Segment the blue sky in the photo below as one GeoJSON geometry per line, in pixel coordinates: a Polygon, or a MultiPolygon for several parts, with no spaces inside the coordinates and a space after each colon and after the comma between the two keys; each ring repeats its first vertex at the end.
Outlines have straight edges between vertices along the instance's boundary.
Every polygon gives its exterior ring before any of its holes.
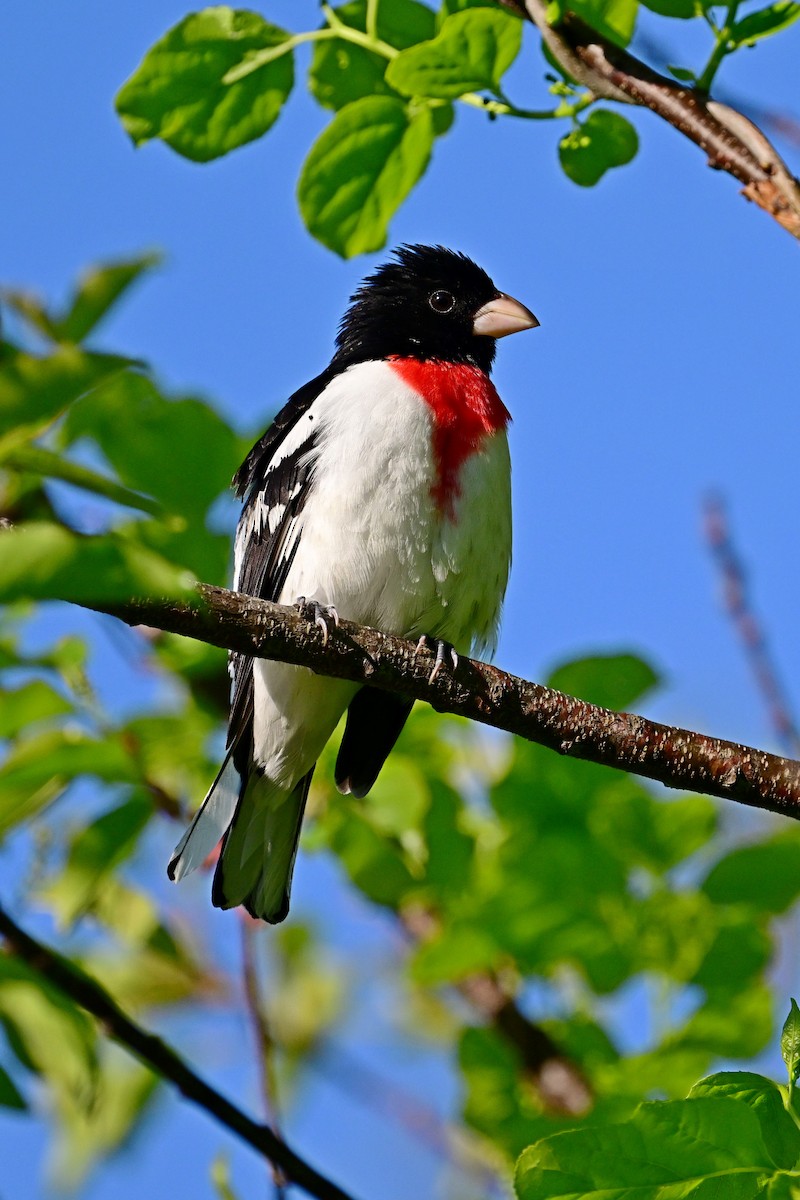
{"type": "MultiPolygon", "coordinates": [[[[698,149],[648,113],[632,113],[642,144],[635,162],[587,191],[572,185],[558,169],[554,124],[496,121],[467,109],[436,148],[429,172],[392,224],[391,241],[440,241],[469,253],[541,318],[541,330],[500,343],[495,379],[513,418],[515,556],[498,663],[530,678],[542,678],[555,663],[583,652],[627,648],[646,654],[664,675],[665,686],[645,709],[649,715],[771,748],[773,735],[721,606],[719,588],[700,531],[700,500],[711,487],[726,496],[740,547],[790,695],[800,702],[800,648],[797,635],[797,243],[742,198],[730,176],[708,170],[698,149]]],[[[152,43],[187,11],[184,0],[140,0],[136,5],[39,0],[0,12],[0,130],[4,183],[0,199],[0,277],[61,297],[81,267],[101,259],[163,248],[166,264],[128,298],[102,331],[102,345],[151,360],[169,388],[211,397],[243,430],[256,430],[296,387],[327,363],[339,314],[356,282],[381,256],[343,262],[309,238],[298,215],[293,188],[306,151],[328,118],[299,88],[267,138],[203,168],[186,162],[158,143],[134,152],[113,111],[113,94],[152,43]]],[[[305,1092],[291,1127],[298,1143],[315,1146],[314,1159],[365,1196],[428,1195],[435,1163],[398,1137],[382,1142],[389,1160],[403,1159],[395,1184],[379,1154],[359,1156],[354,1147],[387,1135],[375,1116],[352,1110],[323,1082],[305,1092]],[[320,1121],[341,1109],[345,1133],[320,1132],[320,1121]]],[[[205,1147],[223,1143],[200,1118],[171,1106],[144,1158],[98,1175],[89,1196],[142,1194],[142,1189],[205,1194],[205,1147]],[[199,1137],[203,1161],[176,1166],[176,1149],[199,1137]]],[[[800,118],[797,77],[800,25],[723,66],[721,89],[800,118]]],[[[34,1163],[42,1137],[19,1121],[2,1120],[0,1137],[15,1136],[14,1162],[3,1163],[7,1194],[26,1200],[40,1194],[34,1163]]],[[[706,40],[701,31],[649,22],[671,62],[701,66],[706,40]],[[682,33],[697,53],[679,53],[682,33]]],[[[520,105],[542,102],[540,53],[531,34],[508,89],[520,105]]],[[[313,0],[264,0],[258,11],[288,28],[311,28],[318,17],[313,0]]],[[[432,1056],[419,1077],[402,1061],[383,1064],[401,1078],[422,1080],[446,1109],[449,1082],[442,1064],[432,1056]]],[[[300,868],[300,903],[331,883],[327,867],[315,861],[300,868]]],[[[262,1186],[259,1165],[237,1159],[244,1192],[262,1186]]],[[[378,917],[350,913],[360,937],[379,938],[378,917]]],[[[797,169],[798,149],[781,148],[797,169]]],[[[241,1043],[242,1029],[222,1033],[241,1043]]]]}

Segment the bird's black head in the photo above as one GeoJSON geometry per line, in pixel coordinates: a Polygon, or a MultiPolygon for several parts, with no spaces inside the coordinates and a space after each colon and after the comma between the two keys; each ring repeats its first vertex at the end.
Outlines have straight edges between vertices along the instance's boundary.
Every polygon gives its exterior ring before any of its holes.
{"type": "Polygon", "coordinates": [[[494,358],[496,337],[538,324],[536,318],[525,307],[500,292],[486,273],[466,256],[439,246],[405,245],[394,251],[394,259],[383,264],[358,287],[341,322],[332,366],[341,368],[363,361],[396,356],[474,364],[489,373],[494,358]]]}

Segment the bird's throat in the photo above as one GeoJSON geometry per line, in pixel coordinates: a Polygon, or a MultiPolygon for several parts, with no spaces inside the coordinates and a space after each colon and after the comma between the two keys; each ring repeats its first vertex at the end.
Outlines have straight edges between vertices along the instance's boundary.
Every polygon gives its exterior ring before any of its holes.
{"type": "Polygon", "coordinates": [[[438,510],[452,521],[456,518],[456,501],[461,492],[460,476],[462,467],[469,457],[478,451],[485,438],[506,428],[511,418],[488,375],[478,367],[433,360],[422,361],[417,359],[396,357],[389,360],[391,367],[421,398],[430,410],[432,418],[432,445],[436,469],[436,479],[430,492],[438,510]]]}

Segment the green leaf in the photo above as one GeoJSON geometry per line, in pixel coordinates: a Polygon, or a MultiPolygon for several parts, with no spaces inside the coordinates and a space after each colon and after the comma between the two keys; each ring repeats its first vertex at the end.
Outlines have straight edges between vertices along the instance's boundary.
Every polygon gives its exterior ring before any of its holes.
{"type": "Polygon", "coordinates": [[[203,795],[207,789],[209,774],[213,777],[218,767],[215,757],[209,757],[208,749],[209,741],[218,728],[217,717],[211,719],[195,706],[188,706],[174,716],[163,713],[142,716],[129,722],[119,733],[125,745],[129,747],[149,783],[160,789],[168,796],[203,795]]]}
{"type": "Polygon", "coordinates": [[[732,911],[727,909],[717,915],[721,924],[712,943],[691,982],[695,983],[709,990],[724,988],[741,988],[766,968],[770,960],[772,952],[772,943],[768,934],[754,923],[750,913],[741,914],[741,910],[732,911]]]}
{"type": "Polygon", "coordinates": [[[690,19],[702,15],[703,7],[700,0],[641,0],[642,4],[648,9],[663,16],[680,19],[690,19]]]}
{"type": "Polygon", "coordinates": [[[628,1095],[633,1102],[631,1107],[635,1108],[642,1095],[664,1099],[684,1098],[689,1088],[709,1067],[713,1055],[699,1046],[677,1047],[660,1044],[641,1054],[627,1055],[607,1066],[602,1064],[589,1074],[599,1093],[617,1096],[628,1095]]]}
{"type": "Polygon", "coordinates": [[[780,1045],[782,1058],[788,1070],[790,1086],[794,1086],[800,1074],[800,1013],[796,1001],[792,997],[790,1011],[782,1029],[780,1045]]]}
{"type": "Polygon", "coordinates": [[[307,1055],[318,1047],[342,1013],[345,1003],[344,979],[341,973],[318,958],[303,955],[293,962],[282,956],[280,966],[281,987],[271,991],[267,1003],[267,1014],[270,1028],[285,1053],[296,1058],[307,1055]]]}
{"type": "Polygon", "coordinates": [[[496,0],[443,0],[437,15],[439,26],[452,14],[464,11],[471,8],[494,8],[496,0]]]}
{"type": "Polygon", "coordinates": [[[655,892],[636,905],[638,931],[636,935],[639,969],[684,983],[693,978],[708,953],[716,934],[716,913],[706,897],[696,891],[671,892],[666,890],[655,892]]]}
{"type": "Polygon", "coordinates": [[[428,782],[431,792],[431,802],[424,822],[424,837],[427,850],[427,860],[425,864],[425,884],[440,898],[461,893],[469,886],[475,853],[475,839],[462,828],[463,806],[457,793],[445,784],[429,777],[428,782]]]}
{"type": "Polygon", "coordinates": [[[490,969],[496,965],[501,953],[500,947],[488,932],[477,926],[461,925],[451,922],[436,939],[421,944],[417,949],[412,962],[411,973],[415,982],[428,986],[436,986],[461,980],[480,971],[490,969]]]}
{"type": "Polygon", "coordinates": [[[648,663],[633,654],[618,654],[593,656],[569,662],[554,670],[547,681],[548,686],[596,705],[615,710],[624,710],[660,683],[659,677],[648,663]]]}
{"type": "Polygon", "coordinates": [[[63,729],[38,732],[16,742],[0,769],[0,838],[21,822],[32,819],[57,799],[73,779],[86,774],[107,782],[135,783],[139,776],[135,765],[118,738],[108,734],[99,740],[72,725],[63,729]]]}
{"type": "Polygon", "coordinates": [[[624,46],[628,44],[633,34],[638,12],[638,0],[570,0],[562,6],[575,13],[585,21],[594,29],[619,45],[624,46]]]}
{"type": "Polygon", "coordinates": [[[736,45],[754,42],[788,27],[800,17],[800,4],[794,0],[777,0],[777,2],[755,12],[749,14],[734,24],[729,39],[736,45]]]}
{"type": "MultiPolygon", "coordinates": [[[[492,1140],[511,1158],[516,1158],[532,1140],[578,1125],[601,1124],[628,1116],[637,1105],[627,1097],[615,1095],[612,1100],[598,1093],[591,1113],[561,1118],[551,1112],[545,1114],[536,1091],[531,1085],[531,1077],[522,1060],[519,1048],[491,1027],[464,1029],[459,1045],[459,1061],[465,1084],[464,1116],[467,1123],[492,1140]]],[[[576,1018],[569,1022],[560,1022],[554,1030],[548,1022],[547,1032],[553,1034],[560,1048],[586,1069],[593,1083],[600,1064],[614,1058],[614,1051],[603,1031],[581,1018],[576,1018]]]]}
{"type": "Polygon", "coordinates": [[[746,987],[736,986],[735,976],[733,982],[736,991],[730,985],[708,989],[706,1000],[682,1028],[664,1040],[665,1047],[681,1050],[699,1048],[712,1056],[742,1059],[753,1057],[767,1046],[773,1032],[773,1003],[769,988],[761,980],[756,980],[746,987]]]}
{"type": "Polygon", "coordinates": [[[668,799],[653,796],[629,776],[609,783],[587,816],[590,830],[602,845],[633,866],[644,866],[655,873],[662,874],[689,858],[712,838],[718,823],[718,809],[711,799],[701,796],[691,796],[668,799]]]}
{"type": "MultiPolygon", "coordinates": [[[[95,977],[102,978],[105,988],[126,1011],[137,1011],[155,1006],[162,1007],[196,999],[198,992],[204,991],[210,993],[220,988],[220,982],[204,974],[190,955],[170,944],[163,944],[166,931],[162,927],[155,931],[150,944],[132,949],[126,946],[123,953],[100,953],[84,960],[87,971],[95,977]]],[[[90,910],[93,915],[97,914],[101,892],[97,891],[90,910]]]]}
{"type": "Polygon", "coordinates": [[[196,162],[207,162],[263,135],[274,123],[293,86],[294,77],[290,35],[253,12],[218,5],[187,16],[154,45],[117,96],[116,107],[125,128],[137,146],[157,136],[182,155],[196,162]]]}
{"type": "Polygon", "coordinates": [[[34,680],[18,688],[0,692],[0,738],[12,738],[27,728],[41,721],[45,721],[72,711],[72,706],[68,700],[43,680],[34,680]]]}
{"type": "Polygon", "coordinates": [[[0,1018],[14,1053],[28,1068],[41,1075],[86,1105],[91,1103],[97,1076],[96,1038],[93,1025],[87,1015],[62,994],[24,964],[7,955],[0,957],[0,1018]]]}
{"type": "Polygon", "coordinates": [[[726,1200],[752,1200],[760,1194],[761,1174],[773,1174],[775,1166],[765,1145],[758,1119],[748,1104],[734,1098],[703,1098],[689,1100],[642,1104],[627,1123],[558,1134],[534,1144],[522,1156],[517,1166],[516,1185],[519,1200],[605,1200],[612,1196],[635,1195],[636,1200],[706,1200],[724,1196],[726,1200]]]}
{"type": "MultiPolygon", "coordinates": [[[[336,110],[367,95],[397,95],[384,79],[387,63],[385,57],[342,39],[324,39],[314,43],[313,55],[308,77],[310,90],[321,105],[336,110]]],[[[400,50],[435,36],[435,18],[430,9],[414,0],[394,0],[391,4],[379,4],[377,16],[377,35],[380,40],[400,50]]],[[[333,10],[340,22],[363,33],[366,29],[366,0],[354,0],[333,10]]]]}
{"type": "Polygon", "coordinates": [[[511,1043],[489,1028],[466,1028],[462,1032],[458,1047],[459,1064],[464,1082],[464,1120],[471,1126],[503,1147],[507,1154],[515,1155],[530,1142],[535,1133],[536,1107],[532,1088],[520,1085],[521,1065],[518,1055],[511,1043]]]}
{"type": "Polygon", "coordinates": [[[92,267],[82,274],[68,310],[55,324],[56,335],[59,341],[77,343],[82,341],[90,334],[123,294],[145,273],[160,264],[162,257],[159,253],[149,253],[131,259],[107,263],[92,267]]]}
{"type": "Polygon", "coordinates": [[[24,525],[0,533],[0,604],[22,599],[48,600],[55,599],[81,603],[108,603],[146,597],[189,599],[193,594],[193,580],[190,574],[143,547],[112,534],[99,537],[82,537],[62,527],[44,522],[24,525]]]}
{"type": "Polygon", "coordinates": [[[755,1114],[759,1122],[763,1139],[772,1159],[778,1167],[788,1169],[793,1168],[800,1158],[800,1131],[785,1107],[782,1093],[776,1084],[760,1075],[749,1072],[721,1072],[706,1078],[694,1085],[689,1093],[689,1099],[704,1097],[728,1097],[745,1102],[755,1114]]]}
{"type": "Polygon", "coordinates": [[[41,297],[31,290],[23,290],[11,287],[2,287],[0,291],[0,300],[33,328],[37,332],[53,340],[57,340],[56,327],[57,316],[50,313],[41,297]]]}
{"type": "Polygon", "coordinates": [[[495,8],[496,0],[442,0],[441,6],[437,14],[437,21],[439,28],[449,16],[455,13],[464,11],[471,8],[487,8],[491,9],[495,8]]]}
{"type": "Polygon", "coordinates": [[[593,110],[585,121],[563,138],[559,144],[559,157],[563,170],[572,181],[584,187],[594,186],[609,169],[624,165],[632,160],[638,149],[638,137],[636,131],[627,119],[609,110],[593,110]]]}
{"type": "Polygon", "coordinates": [[[141,795],[137,795],[126,802],[107,811],[87,826],[71,843],[64,869],[57,879],[42,889],[42,897],[51,902],[56,901],[59,918],[65,924],[71,924],[90,908],[109,874],[133,852],[153,810],[151,801],[141,795]]]}
{"type": "Polygon", "coordinates": [[[389,97],[370,96],[343,107],[315,142],[304,164],[297,189],[302,216],[312,235],[345,258],[379,249],[386,243],[388,222],[426,169],[435,136],[430,109],[424,108],[411,113],[401,101],[389,97]]]}
{"type": "Polygon", "coordinates": [[[200,525],[208,508],[227,487],[242,455],[242,443],[219,414],[203,401],[193,398],[169,399],[163,396],[149,378],[134,371],[120,374],[72,407],[65,422],[64,437],[68,444],[86,436],[94,440],[125,484],[158,499],[167,512],[182,514],[200,525]]]}
{"type": "Polygon", "coordinates": [[[386,73],[386,81],[400,93],[410,96],[452,99],[469,92],[486,90],[497,93],[503,75],[517,56],[521,47],[522,23],[500,10],[474,8],[448,16],[435,38],[400,52],[390,63],[386,73]]]}
{"type": "Polygon", "coordinates": [[[370,823],[381,833],[400,838],[407,833],[418,830],[430,803],[430,794],[424,778],[418,768],[405,755],[389,756],[370,794],[369,815],[370,823]]]}
{"type": "Polygon", "coordinates": [[[118,876],[110,876],[96,897],[93,909],[93,916],[127,946],[138,948],[158,938],[159,915],[153,898],[146,892],[137,890],[122,882],[118,876]]]}
{"type": "Polygon", "coordinates": [[[693,85],[697,82],[697,76],[695,72],[689,69],[671,65],[667,67],[670,74],[676,79],[682,82],[687,82],[693,85]]]}
{"type": "Polygon", "coordinates": [[[57,1093],[56,1104],[59,1121],[57,1142],[49,1167],[51,1182],[60,1191],[74,1192],[97,1159],[125,1146],[150,1106],[159,1083],[159,1077],[146,1068],[123,1057],[123,1052],[114,1048],[104,1056],[103,1068],[99,1075],[92,1104],[77,1103],[69,1093],[57,1093]]]}
{"type": "Polygon", "coordinates": [[[3,458],[3,465],[8,469],[62,481],[104,497],[117,503],[156,515],[162,512],[161,506],[140,493],[124,487],[112,479],[50,450],[34,445],[23,445],[9,451],[3,458]]]}
{"type": "Polygon", "coordinates": [[[405,895],[415,884],[399,848],[389,839],[381,836],[354,806],[340,803],[335,812],[329,812],[325,822],[327,837],[331,848],[339,858],[353,883],[373,902],[396,909],[405,895]]]}
{"type": "Polygon", "coordinates": [[[4,1068],[0,1065],[0,1107],[8,1108],[22,1111],[27,1110],[28,1106],[25,1100],[17,1088],[12,1078],[4,1068]]]}
{"type": "Polygon", "coordinates": [[[37,816],[61,797],[66,787],[65,783],[57,777],[50,777],[41,781],[35,789],[7,778],[0,772],[0,841],[4,838],[8,831],[18,825],[37,816]]]}
{"type": "Polygon", "coordinates": [[[141,275],[161,263],[161,254],[149,253],[132,259],[106,263],[91,268],[81,275],[75,292],[65,312],[61,315],[49,312],[38,298],[27,292],[5,288],[0,294],[3,300],[37,330],[53,340],[64,343],[82,342],[119,299],[141,275]]]}
{"type": "Polygon", "coordinates": [[[717,903],[746,903],[764,912],[783,913],[795,900],[800,892],[800,842],[794,835],[784,836],[734,850],[714,865],[702,886],[707,895],[717,903]]]}
{"type": "Polygon", "coordinates": [[[18,445],[51,421],[79,397],[88,392],[102,380],[130,365],[129,360],[113,356],[85,353],[73,347],[63,347],[45,358],[30,355],[3,344],[0,348],[0,458],[4,448],[18,445]]]}
{"type": "Polygon", "coordinates": [[[210,1169],[210,1176],[219,1200],[238,1200],[230,1181],[230,1165],[228,1159],[219,1154],[212,1162],[210,1169]]]}

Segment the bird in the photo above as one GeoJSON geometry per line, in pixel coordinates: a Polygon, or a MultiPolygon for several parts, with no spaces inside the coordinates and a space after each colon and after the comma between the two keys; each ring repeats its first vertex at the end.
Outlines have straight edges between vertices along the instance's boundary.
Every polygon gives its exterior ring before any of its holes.
{"type": "MultiPolygon", "coordinates": [[[[488,274],[465,254],[437,245],[405,244],[359,284],[341,320],[330,365],[294,393],[247,455],[232,482],[243,504],[234,544],[234,590],[282,604],[294,604],[327,635],[340,618],[408,638],[435,649],[434,674],[457,664],[458,653],[493,651],[511,560],[510,462],[506,430],[511,417],[490,379],[497,339],[540,324],[528,307],[497,289],[488,274]]],[[[346,711],[346,722],[334,771],[339,792],[366,797],[409,716],[414,700],[357,683],[320,676],[303,667],[231,653],[229,663],[232,682],[226,753],[219,773],[168,864],[169,877],[178,881],[203,863],[221,840],[212,888],[212,905],[226,909],[243,905],[252,916],[275,925],[286,918],[302,819],[315,763],[346,711]]]]}

